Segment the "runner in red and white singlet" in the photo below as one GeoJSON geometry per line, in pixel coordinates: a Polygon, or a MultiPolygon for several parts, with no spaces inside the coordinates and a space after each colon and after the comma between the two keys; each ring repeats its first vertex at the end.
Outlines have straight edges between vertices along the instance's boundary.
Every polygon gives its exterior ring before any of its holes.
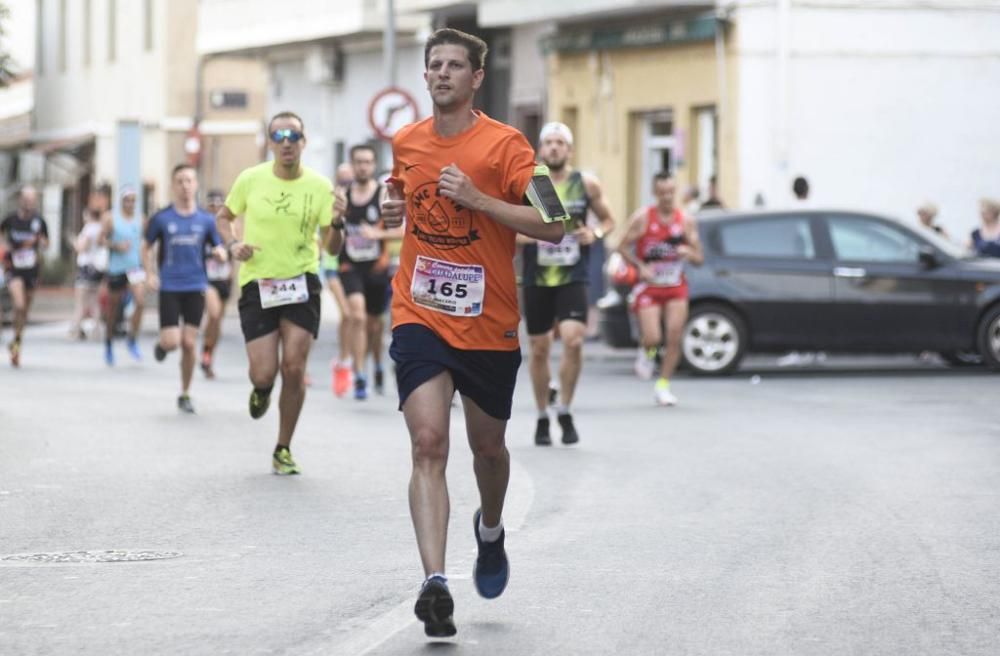
{"type": "Polygon", "coordinates": [[[654,176],[655,205],[636,211],[630,219],[629,229],[619,248],[622,255],[637,267],[640,282],[633,291],[633,309],[638,315],[642,342],[636,363],[636,371],[641,379],[652,378],[656,351],[663,341],[663,328],[666,324],[666,348],[662,358],[660,376],[654,387],[655,401],[661,405],[675,405],[677,400],[670,390],[669,381],[675,370],[680,356],[681,335],[688,316],[688,286],[684,271],[684,261],[699,265],[703,262],[703,253],[695,221],[674,204],[677,183],[666,172],[654,176]]]}

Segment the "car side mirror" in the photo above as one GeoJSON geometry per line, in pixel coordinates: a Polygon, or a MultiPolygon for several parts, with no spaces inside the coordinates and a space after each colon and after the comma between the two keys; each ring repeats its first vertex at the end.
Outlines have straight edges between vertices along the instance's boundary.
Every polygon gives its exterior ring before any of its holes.
{"type": "Polygon", "coordinates": [[[932,269],[937,268],[940,264],[940,260],[937,253],[933,247],[929,246],[923,246],[919,248],[918,259],[919,263],[926,269],[932,269]]]}

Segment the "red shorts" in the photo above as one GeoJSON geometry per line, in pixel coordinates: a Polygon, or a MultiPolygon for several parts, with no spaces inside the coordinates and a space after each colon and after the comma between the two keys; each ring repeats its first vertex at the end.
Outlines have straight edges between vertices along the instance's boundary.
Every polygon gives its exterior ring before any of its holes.
{"type": "Polygon", "coordinates": [[[689,290],[686,280],[679,285],[671,287],[656,286],[652,286],[645,283],[641,283],[634,288],[633,293],[634,298],[632,306],[632,310],[636,312],[640,309],[657,305],[666,305],[667,302],[675,300],[687,300],[689,297],[689,290]]]}

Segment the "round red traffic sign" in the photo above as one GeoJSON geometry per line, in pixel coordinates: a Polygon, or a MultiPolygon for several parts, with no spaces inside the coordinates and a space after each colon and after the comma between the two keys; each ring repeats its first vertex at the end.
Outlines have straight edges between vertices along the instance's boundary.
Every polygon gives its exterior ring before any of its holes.
{"type": "Polygon", "coordinates": [[[372,129],[380,139],[390,141],[400,128],[419,119],[419,108],[414,98],[406,91],[397,87],[389,87],[377,93],[370,102],[368,110],[369,123],[372,129]]]}

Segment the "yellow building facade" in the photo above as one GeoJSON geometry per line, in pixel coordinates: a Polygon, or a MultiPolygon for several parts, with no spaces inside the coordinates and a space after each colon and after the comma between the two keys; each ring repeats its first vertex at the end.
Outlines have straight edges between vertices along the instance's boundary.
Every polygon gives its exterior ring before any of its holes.
{"type": "Polygon", "coordinates": [[[631,213],[651,200],[651,175],[665,169],[674,174],[681,193],[691,185],[698,188],[704,201],[709,178],[717,176],[721,199],[736,199],[739,186],[736,151],[736,126],[731,108],[736,104],[736,65],[727,45],[733,34],[720,34],[718,44],[714,30],[722,28],[713,18],[678,18],[659,21],[561,32],[549,41],[548,118],[566,123],[575,131],[574,166],[597,175],[620,227],[631,213]]]}

